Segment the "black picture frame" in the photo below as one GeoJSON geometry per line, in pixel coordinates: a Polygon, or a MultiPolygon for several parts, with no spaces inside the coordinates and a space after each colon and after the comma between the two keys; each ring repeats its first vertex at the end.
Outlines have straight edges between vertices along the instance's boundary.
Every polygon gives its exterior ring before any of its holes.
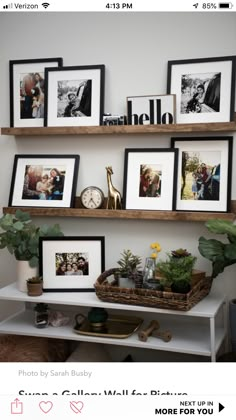
{"type": "Polygon", "coordinates": [[[39,243],[39,273],[43,278],[43,292],[95,292],[94,284],[99,275],[105,270],[105,236],[66,236],[64,237],[41,237],[39,243]],[[79,265],[81,260],[83,265],[79,265]]]}
{"type": "Polygon", "coordinates": [[[77,179],[79,167],[80,155],[27,155],[23,155],[15,155],[14,159],[8,207],[33,207],[66,208],[74,206],[74,200],[76,192],[77,179]]]}
{"type": "Polygon", "coordinates": [[[236,56],[226,56],[224,57],[216,57],[180,60],[168,61],[167,82],[167,93],[176,94],[176,123],[199,123],[222,122],[234,121],[235,78],[235,71],[236,67],[235,62],[236,56]]]}
{"type": "Polygon", "coordinates": [[[45,76],[45,88],[46,92],[45,111],[44,126],[97,126],[103,124],[104,102],[105,76],[105,65],[88,65],[86,66],[74,66],[59,68],[54,68],[46,69],[45,76]]]}
{"type": "Polygon", "coordinates": [[[216,136],[214,137],[185,137],[171,138],[171,147],[178,148],[179,152],[178,157],[178,164],[176,194],[176,205],[174,209],[184,211],[230,212],[231,198],[232,159],[233,145],[233,136],[216,136]]]}
{"type": "Polygon", "coordinates": [[[173,210],[176,197],[176,184],[175,182],[177,170],[177,166],[178,150],[173,148],[138,148],[136,149],[125,149],[124,173],[123,194],[123,205],[125,209],[142,210],[161,210],[159,211],[173,210]]]}
{"type": "Polygon", "coordinates": [[[33,59],[11,60],[9,62],[10,90],[10,127],[43,127],[44,123],[45,77],[45,67],[61,67],[63,64],[63,60],[60,56],[55,58],[41,58],[33,59]]]}

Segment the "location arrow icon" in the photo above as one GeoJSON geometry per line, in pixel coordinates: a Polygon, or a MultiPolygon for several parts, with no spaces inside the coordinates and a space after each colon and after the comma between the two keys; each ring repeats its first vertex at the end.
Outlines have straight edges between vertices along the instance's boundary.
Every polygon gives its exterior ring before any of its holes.
{"type": "Polygon", "coordinates": [[[219,412],[221,412],[225,407],[220,403],[219,404],[219,412]]]}

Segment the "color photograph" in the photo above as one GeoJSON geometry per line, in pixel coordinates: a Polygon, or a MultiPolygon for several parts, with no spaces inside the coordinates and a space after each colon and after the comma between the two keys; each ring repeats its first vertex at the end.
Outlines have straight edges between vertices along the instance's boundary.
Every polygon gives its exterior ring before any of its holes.
{"type": "Polygon", "coordinates": [[[178,149],[178,164],[176,182],[176,210],[191,211],[230,212],[231,194],[232,156],[233,138],[229,136],[222,137],[217,136],[215,137],[197,137],[171,138],[171,147],[178,149]]]}
{"type": "Polygon", "coordinates": [[[156,198],[161,196],[161,180],[162,170],[161,165],[142,164],[140,167],[140,182],[139,197],[154,197],[156,198]]]}
{"type": "Polygon", "coordinates": [[[209,151],[198,151],[192,152],[182,151],[182,177],[181,200],[219,200],[220,186],[221,153],[217,151],[207,152],[209,151]]]}
{"type": "Polygon", "coordinates": [[[73,207],[75,197],[80,156],[78,155],[15,155],[13,166],[13,170],[9,198],[9,206],[40,207],[73,207]]]}
{"type": "Polygon", "coordinates": [[[56,276],[65,275],[70,275],[85,276],[89,274],[89,256],[87,252],[69,253],[64,252],[66,253],[56,253],[55,256],[55,270],[56,276]]]}

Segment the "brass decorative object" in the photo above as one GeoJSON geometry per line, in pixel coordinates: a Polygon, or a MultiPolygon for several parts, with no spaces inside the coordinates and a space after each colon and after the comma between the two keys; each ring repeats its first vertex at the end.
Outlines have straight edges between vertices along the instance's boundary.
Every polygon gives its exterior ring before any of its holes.
{"type": "Polygon", "coordinates": [[[117,209],[121,209],[121,195],[119,191],[114,187],[111,180],[111,176],[113,173],[112,167],[111,166],[107,166],[109,167],[106,167],[107,174],[108,192],[107,206],[105,207],[108,209],[112,209],[116,210],[117,209]]]}
{"type": "Polygon", "coordinates": [[[123,339],[127,338],[133,334],[140,327],[143,322],[142,318],[131,316],[113,315],[108,317],[104,327],[99,330],[95,330],[87,318],[80,325],[77,323],[73,330],[75,333],[83,335],[102,337],[115,338],[123,339]]]}

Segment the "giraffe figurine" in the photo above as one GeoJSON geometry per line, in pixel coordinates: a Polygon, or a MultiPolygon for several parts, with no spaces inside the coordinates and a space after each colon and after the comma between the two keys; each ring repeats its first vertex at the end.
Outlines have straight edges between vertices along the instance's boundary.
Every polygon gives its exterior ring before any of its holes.
{"type": "Polygon", "coordinates": [[[114,187],[111,180],[111,176],[113,173],[112,167],[111,166],[107,166],[109,167],[106,167],[107,174],[108,192],[107,206],[105,207],[108,209],[121,209],[121,195],[119,191],[114,187]]]}

